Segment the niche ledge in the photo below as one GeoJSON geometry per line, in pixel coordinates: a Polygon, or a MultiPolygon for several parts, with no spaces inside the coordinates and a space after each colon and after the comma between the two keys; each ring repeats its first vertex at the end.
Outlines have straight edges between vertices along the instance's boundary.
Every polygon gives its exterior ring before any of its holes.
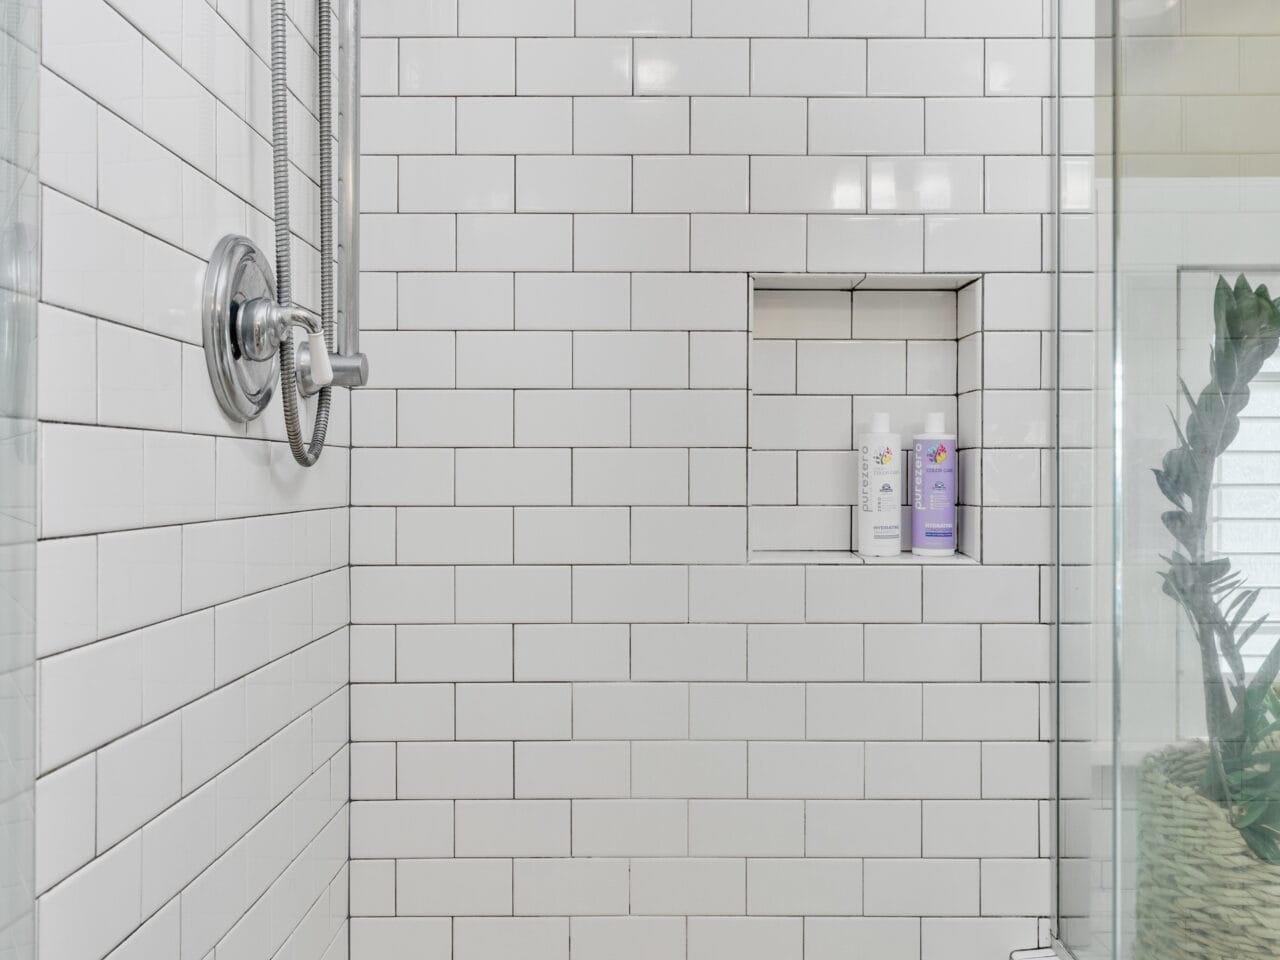
{"type": "Polygon", "coordinates": [[[980,415],[982,279],[980,275],[887,274],[753,275],[750,347],[748,354],[748,562],[775,564],[965,565],[981,563],[980,511],[965,493],[977,493],[980,415]],[[959,552],[951,558],[917,557],[910,553],[910,509],[907,503],[910,441],[932,411],[942,411],[949,431],[958,433],[959,552]],[[856,439],[866,430],[872,412],[889,412],[894,432],[902,435],[903,553],[895,557],[864,557],[858,554],[854,525],[857,469],[856,439]]]}

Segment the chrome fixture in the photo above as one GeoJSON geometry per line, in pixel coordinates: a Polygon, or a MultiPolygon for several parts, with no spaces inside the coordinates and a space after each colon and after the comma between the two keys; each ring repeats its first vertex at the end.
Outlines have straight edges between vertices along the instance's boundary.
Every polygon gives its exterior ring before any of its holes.
{"type": "Polygon", "coordinates": [[[360,166],[359,139],[360,127],[359,0],[341,0],[339,7],[339,57],[338,116],[340,135],[339,167],[337,173],[338,202],[337,209],[337,292],[338,338],[337,351],[332,358],[336,385],[352,387],[368,383],[368,360],[360,351],[359,296],[359,188],[360,166]]]}
{"type": "Polygon", "coordinates": [[[232,235],[219,242],[207,268],[204,295],[204,331],[206,359],[215,394],[226,416],[240,423],[255,419],[269,403],[278,379],[290,449],[298,464],[312,467],[323,451],[330,412],[331,385],[359,386],[368,382],[368,361],[359,351],[358,310],[358,0],[341,0],[339,53],[343,65],[339,109],[344,131],[339,173],[341,236],[336,258],[341,261],[341,351],[336,353],[335,280],[332,29],[328,0],[319,0],[317,43],[319,75],[321,314],[294,305],[292,291],[288,140],[288,93],[286,68],[287,0],[271,0],[271,91],[276,277],[261,250],[247,237],[232,235]],[[298,398],[318,395],[310,441],[303,438],[298,398]],[[294,347],[293,327],[305,329],[308,340],[294,347]]]}

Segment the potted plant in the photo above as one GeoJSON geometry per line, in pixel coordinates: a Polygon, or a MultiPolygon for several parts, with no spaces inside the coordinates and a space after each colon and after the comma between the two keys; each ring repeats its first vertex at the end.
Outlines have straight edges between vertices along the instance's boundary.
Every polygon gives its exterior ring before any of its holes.
{"type": "Polygon", "coordinates": [[[1280,954],[1280,704],[1275,688],[1280,666],[1280,643],[1275,646],[1250,676],[1242,652],[1267,619],[1249,616],[1259,595],[1226,557],[1215,556],[1208,544],[1215,465],[1239,433],[1239,416],[1250,400],[1250,384],[1280,343],[1280,302],[1272,300],[1265,286],[1253,289],[1242,275],[1233,287],[1219,277],[1214,300],[1215,329],[1208,384],[1196,398],[1180,379],[1179,384],[1188,410],[1184,426],[1173,416],[1177,441],[1153,475],[1171,508],[1161,518],[1176,542],[1163,573],[1163,590],[1185,614],[1200,652],[1208,738],[1163,750],[1144,759],[1138,774],[1137,952],[1140,960],[1278,960],[1280,954]]]}

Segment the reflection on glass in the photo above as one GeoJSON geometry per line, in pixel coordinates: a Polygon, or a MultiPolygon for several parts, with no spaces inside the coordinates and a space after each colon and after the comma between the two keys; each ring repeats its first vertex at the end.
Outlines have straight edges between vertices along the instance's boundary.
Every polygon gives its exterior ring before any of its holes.
{"type": "MultiPolygon", "coordinates": [[[[1116,12],[1098,2],[1099,39],[1092,215],[1098,227],[1096,377],[1090,392],[1098,430],[1085,451],[1061,451],[1062,519],[1070,523],[1069,491],[1090,468],[1095,478],[1083,509],[1095,520],[1086,556],[1064,535],[1060,579],[1058,937],[1075,956],[1112,960],[1276,960],[1280,955],[1280,696],[1273,690],[1280,668],[1280,326],[1280,125],[1271,119],[1280,89],[1271,59],[1259,56],[1280,38],[1276,4],[1214,0],[1119,0],[1116,12]]],[[[1083,162],[1067,156],[1065,126],[1060,175],[1063,220],[1081,210],[1083,162]]]]}
{"type": "Polygon", "coordinates": [[[35,769],[34,701],[35,439],[35,312],[38,293],[36,139],[39,20],[36,0],[0,0],[0,956],[8,960],[34,960],[34,833],[33,784],[35,769]]]}

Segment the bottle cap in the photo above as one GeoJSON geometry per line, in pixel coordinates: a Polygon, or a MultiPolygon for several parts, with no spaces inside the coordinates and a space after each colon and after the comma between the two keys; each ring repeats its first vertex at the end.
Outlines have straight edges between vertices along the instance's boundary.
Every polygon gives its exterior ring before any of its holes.
{"type": "Polygon", "coordinates": [[[924,433],[930,435],[945,434],[946,430],[945,415],[941,412],[931,412],[926,417],[924,433]]]}
{"type": "Polygon", "coordinates": [[[877,434],[886,434],[890,432],[890,418],[888,413],[879,412],[871,415],[869,432],[877,434]]]}

